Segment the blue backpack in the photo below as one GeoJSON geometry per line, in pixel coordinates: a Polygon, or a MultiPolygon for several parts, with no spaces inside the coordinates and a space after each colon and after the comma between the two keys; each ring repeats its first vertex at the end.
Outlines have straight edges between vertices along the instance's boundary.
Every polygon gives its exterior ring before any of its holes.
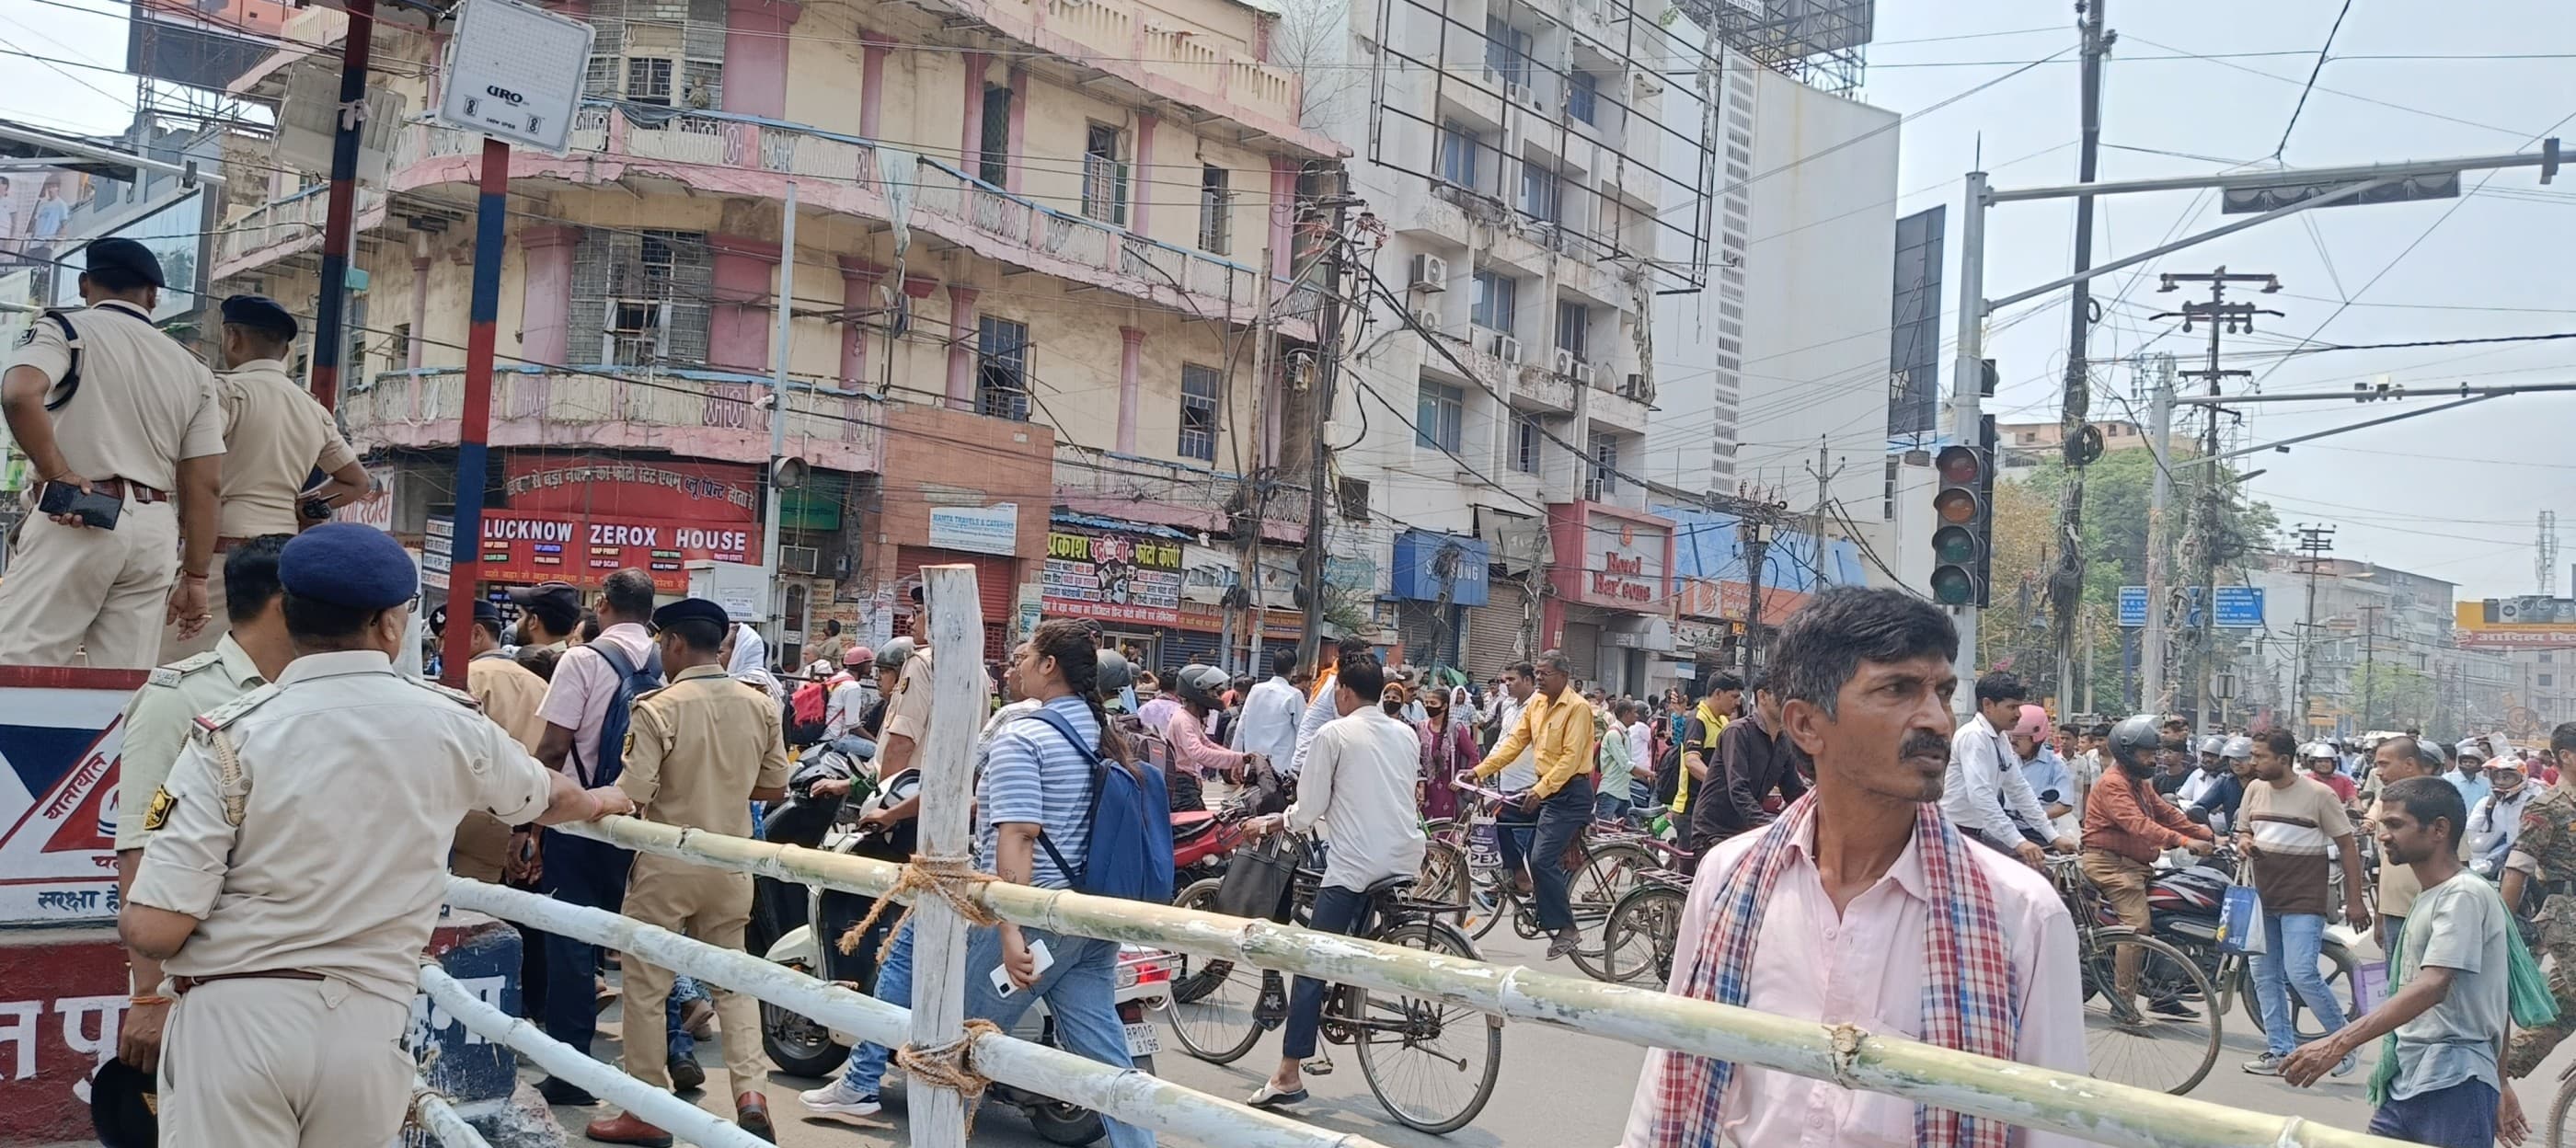
{"type": "Polygon", "coordinates": [[[1088,894],[1168,904],[1174,895],[1175,869],[1168,791],[1163,771],[1149,763],[1124,763],[1104,760],[1063,715],[1043,707],[1025,716],[1046,723],[1081,754],[1092,776],[1084,821],[1090,829],[1085,862],[1078,868],[1069,864],[1042,831],[1038,841],[1074,890],[1088,894]]]}
{"type": "Polygon", "coordinates": [[[630,663],[624,651],[612,643],[594,640],[586,647],[600,655],[617,675],[618,691],[611,700],[604,715],[598,747],[598,760],[586,765],[580,761],[577,744],[572,755],[576,773],[587,787],[612,785],[622,773],[624,744],[631,722],[631,708],[636,696],[663,687],[657,650],[644,668],[630,663]]]}

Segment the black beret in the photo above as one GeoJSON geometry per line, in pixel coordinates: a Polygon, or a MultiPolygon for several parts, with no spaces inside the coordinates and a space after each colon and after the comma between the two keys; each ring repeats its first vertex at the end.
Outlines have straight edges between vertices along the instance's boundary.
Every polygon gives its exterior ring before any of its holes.
{"type": "Polygon", "coordinates": [[[99,1067],[90,1084],[93,1128],[104,1148],[151,1148],[159,1142],[157,1123],[157,1094],[155,1078],[120,1059],[112,1059],[99,1067]]]}
{"type": "Polygon", "coordinates": [[[315,526],[288,543],[279,556],[279,580],[287,591],[299,596],[354,609],[388,609],[413,599],[419,592],[418,569],[394,537],[373,527],[352,523],[333,522],[315,526]]]}
{"type": "Polygon", "coordinates": [[[488,599],[479,598],[473,601],[473,621],[477,623],[489,622],[497,625],[503,621],[497,605],[488,599]]]}
{"type": "Polygon", "coordinates": [[[270,334],[282,340],[292,340],[299,333],[299,327],[293,316],[271,299],[257,295],[235,295],[225,299],[222,305],[223,322],[229,325],[239,325],[270,334]]]}
{"type": "Polygon", "coordinates": [[[166,287],[163,269],[158,259],[147,247],[133,240],[121,238],[107,238],[90,243],[86,249],[87,270],[93,272],[108,270],[122,271],[140,277],[156,287],[166,287]]]}
{"type": "Polygon", "coordinates": [[[690,621],[702,621],[711,623],[721,628],[730,627],[730,617],[720,604],[701,598],[685,598],[656,609],[651,620],[657,628],[668,628],[678,623],[690,621]]]}

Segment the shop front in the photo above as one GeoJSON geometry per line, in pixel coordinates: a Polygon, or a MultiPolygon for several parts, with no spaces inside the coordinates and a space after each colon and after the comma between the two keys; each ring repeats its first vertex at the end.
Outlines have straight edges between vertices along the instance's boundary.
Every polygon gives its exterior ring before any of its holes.
{"type": "Polygon", "coordinates": [[[1671,521],[1655,514],[1593,502],[1550,504],[1548,522],[1554,560],[1549,569],[1551,595],[1544,604],[1541,621],[1542,647],[1564,650],[1576,676],[1612,695],[1654,696],[1675,679],[1671,662],[1658,656],[1675,646],[1670,620],[1673,537],[1671,521]]]}
{"type": "Polygon", "coordinates": [[[1041,580],[1041,607],[1045,616],[1087,618],[1100,624],[1104,644],[1125,654],[1133,665],[1147,669],[1161,669],[1172,651],[1203,642],[1212,649],[1213,641],[1181,637],[1184,572],[1184,533],[1170,528],[1059,512],[1051,524],[1041,580]]]}
{"type": "Polygon", "coordinates": [[[1408,664],[1456,667],[1462,663],[1466,611],[1489,604],[1491,554],[1487,542],[1473,537],[1410,529],[1394,539],[1390,592],[1395,601],[1396,632],[1408,664]]]}

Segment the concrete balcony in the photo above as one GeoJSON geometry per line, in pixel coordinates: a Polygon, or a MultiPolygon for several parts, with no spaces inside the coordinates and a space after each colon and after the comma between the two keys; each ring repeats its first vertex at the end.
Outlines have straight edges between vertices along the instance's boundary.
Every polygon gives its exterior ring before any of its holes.
{"type": "MultiPolygon", "coordinates": [[[[1226,507],[1245,490],[1241,476],[1208,466],[1086,448],[1060,441],[1055,446],[1054,501],[1073,511],[1219,534],[1232,534],[1237,518],[1226,507]]],[[[1282,485],[1267,499],[1262,522],[1262,536],[1274,542],[1301,543],[1304,537],[1307,504],[1303,487],[1282,485]]],[[[1239,520],[1250,521],[1248,508],[1239,520]]]]}
{"type": "MultiPolygon", "coordinates": [[[[897,213],[887,203],[887,190],[910,191],[909,225],[990,260],[1120,293],[1189,314],[1249,325],[1257,315],[1263,271],[1249,265],[1160,242],[1003,190],[929,156],[880,149],[873,140],[722,112],[633,113],[595,102],[578,113],[566,158],[513,150],[511,179],[600,185],[635,176],[677,182],[694,192],[778,200],[793,177],[804,208],[884,221],[897,213]]],[[[217,237],[213,273],[218,280],[319,248],[324,196],[318,187],[234,218],[217,237]]],[[[480,170],[480,136],[417,121],[407,128],[388,168],[395,193],[450,188],[466,211],[480,170]]],[[[1312,338],[1310,306],[1299,316],[1286,283],[1274,281],[1292,337],[1312,338]]],[[[385,220],[384,193],[362,189],[355,217],[361,232],[385,220]]]]}
{"type": "Polygon", "coordinates": [[[1574,410],[1577,392],[1574,382],[1545,364],[1524,364],[1511,369],[1509,397],[1515,409],[1557,415],[1571,414],[1574,410]]]}
{"type": "Polygon", "coordinates": [[[1650,412],[1647,403],[1625,392],[1625,374],[1612,375],[1608,364],[1590,366],[1592,370],[1602,372],[1593,381],[1588,396],[1588,414],[1593,423],[1640,435],[1648,432],[1650,412]]]}
{"type": "MultiPolygon", "coordinates": [[[[763,376],[696,370],[651,370],[610,366],[554,368],[504,366],[494,369],[489,444],[496,446],[659,450],[694,457],[763,464],[770,458],[769,413],[752,404],[767,393],[771,380],[763,376]]],[[[379,374],[345,389],[338,408],[355,447],[438,448],[457,444],[465,379],[460,368],[427,368],[379,374]]],[[[791,380],[788,393],[787,452],[817,467],[852,472],[876,472],[881,466],[884,403],[871,395],[838,392],[791,380]]]]}

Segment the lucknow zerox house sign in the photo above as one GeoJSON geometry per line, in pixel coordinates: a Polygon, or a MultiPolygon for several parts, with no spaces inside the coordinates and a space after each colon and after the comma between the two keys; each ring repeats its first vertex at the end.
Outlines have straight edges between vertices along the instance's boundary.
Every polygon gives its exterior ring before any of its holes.
{"type": "Polygon", "coordinates": [[[437,117],[443,123],[518,146],[563,156],[579,101],[594,34],[592,25],[510,0],[468,0],[461,4],[446,63],[446,80],[437,117]]]}

